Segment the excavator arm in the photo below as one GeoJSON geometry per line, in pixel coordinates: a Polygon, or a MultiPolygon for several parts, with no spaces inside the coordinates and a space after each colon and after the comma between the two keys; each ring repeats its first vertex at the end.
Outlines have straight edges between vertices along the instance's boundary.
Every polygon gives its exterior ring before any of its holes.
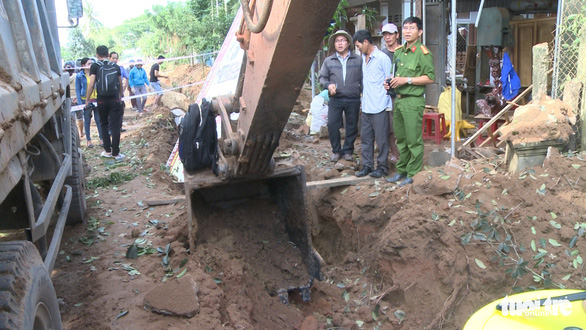
{"type": "MultiPolygon", "coordinates": [[[[306,78],[315,55],[320,46],[339,0],[267,0],[252,5],[250,12],[257,13],[258,24],[250,29],[248,24],[255,19],[247,16],[246,9],[237,37],[245,53],[240,82],[236,94],[213,103],[217,111],[221,114],[224,139],[220,145],[221,155],[219,162],[220,176],[226,179],[250,176],[263,177],[272,171],[272,156],[279,143],[279,139],[306,78]],[[236,130],[232,130],[226,109],[232,109],[240,113],[236,130]],[[267,25],[258,33],[251,32],[260,28],[265,20],[267,25]],[[229,105],[222,109],[223,104],[229,105]]],[[[243,6],[249,4],[244,1],[243,6]]]]}

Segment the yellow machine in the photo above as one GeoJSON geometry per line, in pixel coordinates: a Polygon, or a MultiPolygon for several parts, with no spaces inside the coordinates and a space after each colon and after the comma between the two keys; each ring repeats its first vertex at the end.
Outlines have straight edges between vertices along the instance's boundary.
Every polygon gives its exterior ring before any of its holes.
{"type": "Polygon", "coordinates": [[[512,295],[492,302],[477,311],[466,323],[464,330],[475,330],[504,329],[527,330],[547,329],[574,330],[586,329],[586,291],[580,290],[539,290],[512,295]]]}

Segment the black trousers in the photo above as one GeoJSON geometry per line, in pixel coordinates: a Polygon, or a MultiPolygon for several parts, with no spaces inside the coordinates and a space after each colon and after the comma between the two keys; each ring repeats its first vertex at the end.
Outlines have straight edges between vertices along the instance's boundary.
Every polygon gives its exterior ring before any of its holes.
{"type": "Polygon", "coordinates": [[[116,98],[111,99],[103,99],[97,101],[97,107],[100,118],[100,129],[102,134],[104,150],[107,152],[111,152],[113,156],[117,156],[120,151],[119,147],[120,141],[120,132],[122,124],[122,120],[124,111],[121,102],[116,98]],[[109,131],[109,126],[111,129],[111,135],[109,131]]]}
{"type": "Polygon", "coordinates": [[[360,99],[340,98],[330,98],[328,105],[328,132],[333,154],[334,153],[343,154],[352,154],[354,150],[354,145],[358,132],[358,123],[360,104],[360,99]],[[343,116],[345,115],[346,122],[345,139],[343,147],[341,145],[341,137],[340,130],[343,126],[343,116]]]}

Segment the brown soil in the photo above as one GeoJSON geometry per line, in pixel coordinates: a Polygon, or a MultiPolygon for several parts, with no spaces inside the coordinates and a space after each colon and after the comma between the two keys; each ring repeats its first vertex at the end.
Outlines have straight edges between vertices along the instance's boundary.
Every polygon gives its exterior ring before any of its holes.
{"type": "Polygon", "coordinates": [[[576,119],[570,106],[562,101],[543,98],[539,103],[522,106],[515,110],[515,113],[511,124],[502,128],[502,138],[511,142],[515,145],[521,143],[526,143],[555,140],[568,141],[570,134],[573,133],[571,125],[575,123],[576,119]]]}
{"type": "MultiPolygon", "coordinates": [[[[92,170],[87,179],[94,184],[100,179],[120,175],[137,175],[132,180],[88,189],[88,224],[67,228],[53,275],[65,329],[122,329],[215,329],[220,327],[258,329],[372,328],[391,329],[435,328],[460,329],[475,310],[493,300],[516,291],[559,286],[583,288],[583,265],[575,260],[583,254],[585,242],[580,224],[586,223],[586,162],[581,154],[554,154],[540,167],[509,176],[501,154],[470,161],[456,160],[446,166],[424,169],[416,176],[414,186],[399,189],[383,180],[373,180],[353,186],[308,190],[307,196],[313,245],[323,258],[323,281],[315,281],[311,290],[311,302],[304,302],[295,292],[289,295],[290,306],[280,303],[276,291],[304,277],[299,257],[288,240],[278,210],[266,200],[248,200],[232,205],[209,205],[197,212],[201,234],[193,252],[188,253],[187,225],[188,213],[185,201],[172,205],[148,206],[148,201],[183,197],[183,186],[177,184],[165,173],[164,166],[177,137],[177,131],[167,109],[162,107],[139,118],[127,108],[125,119],[128,131],[123,137],[121,150],[129,157],[123,164],[99,158],[100,148],[84,149],[85,157],[92,170]],[[167,287],[185,276],[190,276],[197,288],[199,311],[193,318],[160,315],[145,309],[144,299],[151,290],[167,287]],[[124,256],[133,242],[143,251],[148,247],[164,249],[169,244],[169,268],[163,266],[165,253],[156,252],[129,259],[124,256]]],[[[276,153],[279,163],[304,164],[308,181],[352,174],[355,162],[329,163],[329,140],[303,135],[303,110],[310,107],[304,95],[291,118],[276,153]]],[[[428,155],[437,146],[429,143],[426,147],[426,165],[428,155]]],[[[168,305],[174,305],[173,292],[169,292],[168,305]]],[[[360,159],[358,141],[355,158],[360,159]]]]}
{"type": "Polygon", "coordinates": [[[199,64],[193,66],[184,64],[176,67],[170,72],[163,72],[170,77],[168,79],[162,78],[165,83],[171,84],[175,87],[183,86],[200,82],[202,83],[183,88],[177,91],[182,93],[189,97],[190,102],[194,102],[196,99],[210,70],[209,66],[199,64]]]}

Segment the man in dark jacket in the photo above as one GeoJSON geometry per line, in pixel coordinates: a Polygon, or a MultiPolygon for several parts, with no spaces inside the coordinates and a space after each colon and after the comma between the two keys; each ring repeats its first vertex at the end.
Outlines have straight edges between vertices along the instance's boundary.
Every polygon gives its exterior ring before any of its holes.
{"type": "Polygon", "coordinates": [[[346,31],[340,30],[329,37],[329,49],[335,51],[333,55],[326,58],[320,70],[319,81],[323,88],[329,91],[330,100],[328,104],[328,130],[332,151],[331,161],[336,162],[343,156],[345,160],[352,161],[355,141],[358,134],[358,123],[360,104],[360,96],[362,88],[362,59],[353,52],[354,44],[351,36],[346,31]],[[345,140],[342,148],[341,144],[341,137],[340,130],[343,125],[343,115],[345,115],[346,123],[345,140]]]}

